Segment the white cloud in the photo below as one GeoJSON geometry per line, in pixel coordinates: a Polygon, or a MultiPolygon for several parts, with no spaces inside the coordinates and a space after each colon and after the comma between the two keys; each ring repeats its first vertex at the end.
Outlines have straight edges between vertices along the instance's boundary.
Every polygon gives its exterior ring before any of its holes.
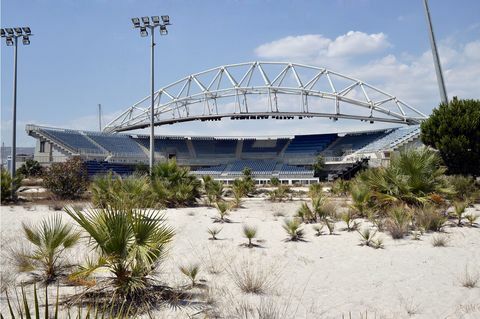
{"type": "Polygon", "coordinates": [[[296,58],[312,60],[332,59],[336,59],[378,52],[382,51],[391,45],[387,40],[387,36],[383,33],[369,34],[357,31],[349,31],[349,32],[334,39],[331,39],[318,34],[311,34],[295,36],[290,36],[261,45],[254,50],[257,56],[264,58],[296,58]]]}
{"type": "MultiPolygon", "coordinates": [[[[383,33],[371,34],[355,31],[351,31],[332,40],[320,50],[303,50],[308,53],[301,56],[291,54],[300,48],[296,46],[290,48],[285,38],[262,45],[262,53],[273,52],[266,49],[273,48],[270,44],[275,43],[275,55],[269,58],[286,58],[297,57],[290,61],[330,68],[334,70],[360,79],[396,96],[428,115],[432,108],[437,106],[440,100],[434,66],[430,49],[420,54],[413,54],[409,52],[395,53],[388,52],[382,56],[378,56],[378,53],[391,46],[387,40],[387,36],[383,33]],[[360,54],[364,55],[362,59],[355,58],[360,54]],[[289,53],[282,56],[281,50],[289,53]]],[[[440,41],[439,51],[449,99],[456,95],[460,98],[479,98],[478,88],[480,87],[480,40],[464,43],[457,43],[452,37],[440,41]]],[[[302,39],[302,35],[290,39],[302,39]]],[[[309,39],[314,40],[310,34],[309,39]]],[[[268,57],[267,54],[260,57],[268,57]]]]}

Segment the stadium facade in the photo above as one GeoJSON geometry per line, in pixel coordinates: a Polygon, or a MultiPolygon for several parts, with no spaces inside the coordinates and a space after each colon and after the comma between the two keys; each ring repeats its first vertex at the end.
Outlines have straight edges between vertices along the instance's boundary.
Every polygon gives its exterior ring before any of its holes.
{"type": "MultiPolygon", "coordinates": [[[[175,158],[180,165],[189,166],[194,174],[199,176],[210,175],[215,179],[229,183],[242,174],[242,170],[246,167],[250,168],[257,183],[266,183],[273,177],[277,177],[285,184],[309,184],[319,181],[314,175],[312,166],[319,155],[325,158],[327,178],[348,177],[368,162],[371,166],[386,165],[392,153],[402,148],[419,145],[420,130],[418,125],[404,127],[349,133],[334,133],[280,137],[237,138],[229,137],[171,136],[156,136],[155,141],[155,160],[160,161],[175,158]]],[[[98,132],[55,128],[32,125],[26,125],[27,134],[36,139],[34,159],[45,165],[66,160],[75,156],[81,157],[86,164],[90,176],[111,170],[122,175],[132,174],[136,165],[148,163],[149,145],[149,136],[136,134],[98,132]]]]}

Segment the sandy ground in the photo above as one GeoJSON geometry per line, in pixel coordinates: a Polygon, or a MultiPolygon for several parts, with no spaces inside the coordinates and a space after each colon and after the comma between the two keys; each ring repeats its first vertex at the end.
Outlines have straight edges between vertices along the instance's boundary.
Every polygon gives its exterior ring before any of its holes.
{"type": "MultiPolygon", "coordinates": [[[[178,269],[179,265],[197,263],[202,266],[198,277],[207,288],[196,288],[191,291],[204,295],[198,298],[198,304],[182,307],[164,307],[156,312],[155,318],[204,318],[205,314],[197,314],[207,303],[220,318],[258,318],[260,313],[276,313],[271,318],[343,318],[349,318],[349,312],[353,318],[374,318],[480,318],[480,288],[464,288],[461,281],[467,267],[471,274],[480,274],[480,228],[460,227],[445,227],[445,235],[449,237],[448,247],[433,247],[431,242],[433,234],[425,234],[418,240],[407,239],[393,240],[387,233],[379,233],[384,242],[384,249],[375,249],[359,246],[359,233],[342,230],[346,226],[341,222],[336,223],[335,235],[324,235],[317,237],[311,225],[305,225],[306,242],[285,242],[286,234],[282,228],[284,218],[294,215],[301,202],[271,203],[264,200],[252,200],[244,201],[244,207],[231,213],[232,223],[214,224],[212,218],[218,214],[214,208],[201,207],[180,209],[167,209],[166,214],[169,224],[175,227],[176,235],[169,252],[168,258],[159,270],[159,277],[171,286],[187,285],[188,281],[178,269]],[[233,274],[240,269],[250,269],[269,283],[262,295],[244,294],[234,283],[233,274]],[[241,245],[247,242],[243,237],[242,228],[244,224],[253,225],[258,228],[258,237],[254,242],[262,247],[248,249],[241,245]],[[207,229],[212,226],[222,228],[217,241],[208,240],[207,229]]],[[[23,280],[25,276],[14,277],[15,272],[8,260],[8,247],[21,242],[21,222],[34,223],[49,215],[57,213],[46,206],[1,206],[2,277],[6,280],[23,280]]],[[[72,253],[73,258],[79,258],[87,252],[83,246],[72,253]]],[[[5,309],[5,299],[1,299],[3,312],[5,309]]],[[[363,222],[361,227],[368,227],[369,223],[363,222]]],[[[475,210],[480,214],[480,205],[475,210]]],[[[63,213],[65,220],[70,219],[63,213]]]]}

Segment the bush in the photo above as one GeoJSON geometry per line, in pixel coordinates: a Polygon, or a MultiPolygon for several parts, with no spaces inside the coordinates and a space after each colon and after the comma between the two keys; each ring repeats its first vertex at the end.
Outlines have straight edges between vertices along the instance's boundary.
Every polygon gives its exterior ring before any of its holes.
{"type": "Polygon", "coordinates": [[[284,201],[287,198],[289,190],[289,187],[284,185],[279,185],[276,189],[269,192],[269,200],[275,202],[277,201],[280,202],[284,201]]]}
{"type": "Polygon", "coordinates": [[[108,207],[104,209],[90,209],[83,212],[75,209],[65,208],[66,212],[77,222],[90,237],[89,243],[96,253],[95,258],[73,275],[73,278],[85,278],[98,269],[105,269],[111,274],[98,280],[104,281],[105,286],[112,286],[115,291],[114,295],[124,300],[141,300],[144,294],[153,284],[149,279],[149,275],[154,271],[156,267],[166,256],[166,247],[171,241],[174,235],[174,230],[165,223],[164,215],[154,210],[142,210],[119,207],[108,207]]]}
{"type": "Polygon", "coordinates": [[[280,185],[280,181],[279,178],[275,177],[273,177],[270,179],[270,183],[271,185],[276,187],[280,185]]]}
{"type": "Polygon", "coordinates": [[[421,208],[417,208],[414,213],[414,217],[416,226],[418,228],[424,229],[426,231],[441,231],[447,221],[447,216],[438,209],[433,206],[426,206],[421,208]]]}
{"type": "Polygon", "coordinates": [[[432,243],[433,247],[446,247],[449,240],[449,239],[450,238],[445,235],[434,235],[432,238],[432,243]]]}
{"type": "Polygon", "coordinates": [[[74,199],[79,197],[86,191],[88,184],[88,179],[86,167],[79,157],[74,157],[62,163],[53,163],[47,170],[44,175],[43,180],[44,186],[49,190],[57,197],[61,199],[74,199]]]}
{"type": "Polygon", "coordinates": [[[151,184],[153,193],[154,200],[164,206],[171,207],[189,206],[194,205],[200,196],[201,182],[193,175],[191,175],[188,168],[179,167],[174,159],[170,161],[159,163],[154,166],[153,171],[151,184]]]}
{"type": "Polygon", "coordinates": [[[145,208],[153,206],[149,180],[147,176],[142,176],[134,175],[124,178],[113,175],[111,172],[105,175],[98,176],[94,179],[91,185],[92,199],[93,204],[97,207],[104,208],[111,206],[115,207],[120,206],[134,208],[145,208]]]}
{"type": "Polygon", "coordinates": [[[72,247],[80,240],[80,233],[73,230],[72,226],[62,222],[62,217],[58,214],[54,216],[44,220],[38,225],[29,225],[22,223],[24,234],[26,238],[34,248],[32,252],[23,252],[15,256],[21,271],[40,271],[38,277],[48,284],[51,282],[68,267],[64,259],[64,251],[72,247]]]}
{"type": "Polygon", "coordinates": [[[336,195],[343,196],[347,196],[348,192],[350,191],[350,187],[351,183],[348,181],[341,179],[337,179],[333,184],[331,190],[332,193],[336,195]]]}
{"type": "Polygon", "coordinates": [[[454,97],[449,103],[441,103],[421,125],[421,138],[423,143],[438,150],[450,174],[472,174],[475,176],[480,176],[480,133],[479,127],[480,115],[480,100],[461,100],[454,97]]]}
{"type": "Polygon", "coordinates": [[[26,177],[30,177],[41,176],[43,172],[43,168],[42,167],[37,160],[29,159],[17,170],[17,174],[20,174],[26,177]]]}
{"type": "Polygon", "coordinates": [[[289,237],[288,240],[291,241],[303,241],[304,239],[305,233],[302,227],[301,226],[301,221],[295,218],[293,219],[286,219],[284,220],[284,224],[282,226],[287,233],[289,237]]]}
{"type": "Polygon", "coordinates": [[[253,238],[255,238],[257,234],[257,228],[254,226],[244,225],[243,228],[243,233],[246,239],[247,237],[248,241],[247,247],[250,248],[254,247],[255,246],[252,242],[253,238]]]}
{"type": "Polygon", "coordinates": [[[411,219],[411,215],[409,211],[405,208],[400,206],[397,206],[388,211],[388,217],[386,223],[386,228],[394,240],[395,239],[399,239],[403,238],[408,232],[411,219]]]}
{"type": "Polygon", "coordinates": [[[476,187],[474,178],[470,176],[457,175],[453,175],[447,177],[449,184],[453,186],[454,190],[455,190],[457,199],[461,199],[465,200],[472,199],[476,192],[478,192],[478,188],[476,187]]]}
{"type": "MultiPolygon", "coordinates": [[[[11,173],[6,170],[2,168],[1,169],[1,202],[2,204],[7,203],[15,199],[16,198],[12,198],[12,179],[10,174],[11,173]]],[[[15,192],[17,191],[20,186],[23,176],[19,174],[16,174],[13,185],[14,191],[15,192]]]]}
{"type": "Polygon", "coordinates": [[[222,199],[224,189],[223,188],[223,184],[222,182],[213,180],[211,176],[207,175],[202,177],[203,182],[203,186],[207,197],[207,205],[212,205],[216,202],[222,199]]]}

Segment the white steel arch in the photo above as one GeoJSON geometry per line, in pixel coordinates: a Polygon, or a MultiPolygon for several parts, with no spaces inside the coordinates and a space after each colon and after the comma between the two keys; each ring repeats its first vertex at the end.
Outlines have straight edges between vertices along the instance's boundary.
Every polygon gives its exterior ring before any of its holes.
{"type": "MultiPolygon", "coordinates": [[[[234,119],[286,119],[316,117],[325,117],[333,120],[342,119],[353,119],[373,122],[377,121],[411,125],[418,124],[428,116],[396,97],[362,81],[324,68],[285,62],[250,62],[221,66],[191,75],[170,84],[155,92],[155,126],[195,120],[219,120],[226,117],[234,119]]],[[[104,132],[117,132],[150,127],[150,95],[127,109],[105,127],[104,132]]]]}

